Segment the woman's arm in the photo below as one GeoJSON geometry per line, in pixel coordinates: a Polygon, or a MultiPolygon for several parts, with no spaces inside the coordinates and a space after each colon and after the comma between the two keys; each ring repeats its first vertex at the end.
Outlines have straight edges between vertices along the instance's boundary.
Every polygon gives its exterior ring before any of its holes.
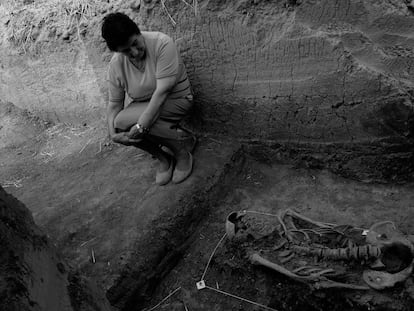
{"type": "Polygon", "coordinates": [[[121,102],[113,101],[109,101],[108,105],[107,106],[107,118],[108,130],[110,138],[115,142],[118,143],[128,146],[132,144],[140,142],[140,139],[136,138],[133,138],[135,139],[129,137],[127,132],[123,132],[117,133],[116,132],[114,125],[114,120],[117,115],[123,108],[123,103],[121,102]]]}
{"type": "Polygon", "coordinates": [[[112,139],[116,133],[114,125],[114,120],[117,115],[123,108],[123,103],[121,102],[113,101],[109,101],[107,107],[107,122],[109,135],[112,139]]]}
{"type": "MultiPolygon", "coordinates": [[[[176,76],[171,76],[160,79],[157,79],[156,88],[152,96],[148,105],[137,121],[138,124],[145,128],[150,128],[153,123],[155,122],[159,115],[159,112],[171,89],[175,84],[176,80],[176,76]]],[[[136,126],[133,126],[129,133],[129,138],[134,138],[138,137],[139,132],[136,126]]]]}
{"type": "Polygon", "coordinates": [[[147,107],[140,117],[138,123],[145,127],[149,128],[152,124],[157,118],[161,107],[167,97],[170,90],[175,85],[176,79],[175,75],[170,77],[163,78],[161,79],[157,79],[156,88],[147,107]]]}

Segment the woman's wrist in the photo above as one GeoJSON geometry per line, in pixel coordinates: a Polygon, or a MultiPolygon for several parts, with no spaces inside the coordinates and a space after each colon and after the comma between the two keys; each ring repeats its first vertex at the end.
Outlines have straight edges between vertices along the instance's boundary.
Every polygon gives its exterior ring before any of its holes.
{"type": "Polygon", "coordinates": [[[149,132],[149,128],[144,126],[138,121],[135,125],[135,126],[137,129],[139,133],[146,134],[149,132]]]}
{"type": "Polygon", "coordinates": [[[138,120],[137,123],[138,124],[144,128],[148,128],[149,129],[151,125],[151,118],[144,112],[138,120]]]}

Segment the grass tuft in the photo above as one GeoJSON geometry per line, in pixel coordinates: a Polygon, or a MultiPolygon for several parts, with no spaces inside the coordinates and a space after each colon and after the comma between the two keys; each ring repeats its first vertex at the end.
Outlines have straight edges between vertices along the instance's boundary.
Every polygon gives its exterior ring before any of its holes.
{"type": "Polygon", "coordinates": [[[47,41],[49,38],[64,37],[72,33],[84,23],[86,25],[89,20],[98,14],[98,10],[107,4],[106,1],[98,0],[37,0],[33,2],[25,1],[12,0],[7,2],[7,5],[0,4],[8,13],[9,20],[6,26],[7,34],[7,39],[17,47],[25,52],[32,47],[39,41],[47,41]]]}

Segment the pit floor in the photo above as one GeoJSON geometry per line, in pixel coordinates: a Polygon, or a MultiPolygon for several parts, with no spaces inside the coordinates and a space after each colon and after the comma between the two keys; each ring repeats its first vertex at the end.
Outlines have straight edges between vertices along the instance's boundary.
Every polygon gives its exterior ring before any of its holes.
{"type": "MultiPolygon", "coordinates": [[[[196,163],[193,175],[184,184],[160,187],[153,184],[156,162],[151,157],[138,150],[111,144],[93,133],[86,130],[66,144],[61,143],[69,132],[61,132],[48,140],[27,142],[17,148],[2,148],[0,154],[3,161],[0,167],[1,182],[5,189],[24,203],[32,212],[36,223],[42,227],[72,267],[93,278],[105,290],[109,289],[119,277],[127,265],[139,257],[144,262],[150,247],[156,248],[158,244],[152,242],[153,227],[160,227],[171,221],[186,203],[194,214],[201,213],[203,217],[185,238],[191,243],[177,263],[156,286],[154,294],[136,308],[144,306],[149,310],[175,289],[180,288],[171,297],[156,308],[162,310],[262,310],[259,307],[208,289],[198,291],[194,285],[199,280],[216,245],[223,235],[226,216],[232,211],[249,210],[274,214],[287,208],[293,209],[313,219],[338,224],[349,224],[366,228],[378,221],[391,220],[405,233],[414,234],[414,184],[397,185],[371,184],[345,179],[324,170],[303,169],[284,163],[264,163],[250,155],[242,154],[237,161],[234,156],[241,146],[237,143],[209,138],[201,138],[195,154],[196,163]],[[197,200],[187,201],[197,195],[197,200]],[[46,148],[56,151],[47,153],[46,148]]],[[[393,303],[393,310],[405,310],[413,306],[414,290],[412,277],[395,291],[343,294],[331,291],[311,293],[302,286],[273,273],[246,264],[240,267],[232,265],[228,245],[223,241],[211,261],[205,279],[209,286],[279,310],[372,310],[393,303]]],[[[176,233],[166,230],[160,240],[167,240],[176,233]]],[[[185,227],[180,229],[180,234],[186,231],[185,227]]]]}
{"type": "Polygon", "coordinates": [[[280,211],[289,208],[315,220],[339,224],[351,224],[357,227],[368,228],[377,221],[390,220],[406,233],[413,233],[414,204],[414,185],[389,185],[367,184],[342,178],[324,170],[313,170],[298,168],[281,163],[264,164],[248,156],[240,171],[227,179],[223,189],[223,196],[218,205],[213,207],[195,234],[194,242],[179,264],[171,272],[160,287],[149,305],[154,306],[175,289],[181,288],[158,309],[163,310],[266,310],[264,308],[228,295],[234,295],[271,308],[275,310],[411,310],[414,306],[414,285],[412,277],[398,288],[383,291],[323,290],[312,292],[306,287],[268,270],[253,266],[247,261],[234,260],[238,255],[237,247],[225,240],[218,244],[225,232],[224,221],[231,212],[245,210],[276,214],[280,211]],[[222,294],[209,288],[197,290],[196,285],[207,268],[204,279],[208,286],[226,292],[222,294]],[[219,245],[209,265],[209,259],[217,245],[219,245]]]}

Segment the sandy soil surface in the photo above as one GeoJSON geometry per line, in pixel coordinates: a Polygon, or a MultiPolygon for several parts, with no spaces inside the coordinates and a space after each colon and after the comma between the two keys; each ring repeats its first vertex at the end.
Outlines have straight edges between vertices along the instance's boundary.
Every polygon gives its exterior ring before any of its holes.
{"type": "MultiPolygon", "coordinates": [[[[162,310],[260,310],[256,306],[208,289],[197,291],[195,284],[201,277],[214,248],[224,233],[224,221],[229,212],[244,209],[273,213],[289,207],[317,220],[368,227],[376,221],[391,220],[406,234],[414,234],[413,219],[414,162],[412,144],[412,48],[412,15],[404,1],[367,1],[370,11],[361,11],[361,2],[297,1],[277,1],[277,7],[266,1],[244,1],[234,2],[204,1],[205,17],[197,17],[194,2],[190,12],[186,1],[172,1],[173,6],[162,6],[159,1],[125,2],[93,2],[96,8],[82,1],[71,1],[49,14],[22,15],[23,19],[35,19],[36,28],[28,26],[7,34],[22,50],[9,50],[0,91],[17,102],[0,104],[0,184],[29,208],[37,224],[44,230],[73,269],[94,280],[107,294],[108,300],[119,310],[140,310],[153,307],[176,288],[175,294],[157,307],[162,310]],[[147,27],[172,32],[171,12],[178,23],[174,31],[185,39],[181,44],[199,100],[200,129],[215,135],[202,134],[196,152],[194,173],[184,184],[161,187],[154,185],[156,161],[141,151],[116,145],[108,141],[102,112],[105,92],[101,88],[109,53],[103,46],[96,27],[103,14],[115,7],[137,15],[147,27]],[[340,144],[355,139],[380,138],[378,142],[353,148],[340,144]],[[274,16],[279,18],[273,31],[286,37],[281,40],[263,30],[274,23],[274,16]],[[250,48],[259,42],[270,43],[257,54],[250,48]],[[239,38],[229,46],[224,37],[239,38]],[[194,26],[194,33],[185,28],[186,21],[194,26]],[[276,69],[281,75],[277,80],[270,74],[276,69]],[[23,53],[33,47],[34,58],[23,53]],[[20,94],[10,94],[10,89],[19,90],[20,94]],[[269,61],[256,60],[259,54],[269,61]],[[51,75],[47,66],[56,66],[51,75]],[[42,50],[56,53],[42,55],[42,50]],[[274,137],[283,138],[276,144],[274,137]]],[[[384,292],[314,291],[276,274],[249,264],[237,246],[223,242],[212,259],[206,277],[207,285],[279,310],[412,310],[414,295],[412,275],[405,283],[384,292]]],[[[17,17],[0,25],[1,31],[13,23],[24,25],[17,17]]],[[[23,1],[28,8],[33,1],[23,1]]]]}
{"type": "Polygon", "coordinates": [[[38,112],[46,119],[56,122],[89,123],[101,117],[106,100],[106,68],[112,54],[106,47],[100,35],[100,27],[103,16],[108,12],[121,11],[132,17],[143,30],[163,31],[175,39],[186,64],[197,100],[197,112],[200,117],[197,126],[201,131],[219,134],[223,133],[240,138],[313,141],[322,143],[339,142],[380,141],[385,138],[412,144],[413,138],[414,37],[414,16],[405,0],[354,0],[258,1],[246,0],[230,1],[200,0],[192,2],[179,0],[113,1],[58,0],[24,1],[13,0],[14,8],[8,11],[9,5],[0,5],[0,18],[6,22],[0,24],[0,49],[4,55],[0,60],[0,92],[2,99],[33,112],[38,112]]]}
{"type": "Polygon", "coordinates": [[[0,258],[0,309],[5,311],[28,310],[50,310],[73,311],[77,310],[90,311],[96,310],[109,311],[111,307],[105,297],[103,291],[96,287],[93,281],[86,278],[70,267],[60,253],[34,221],[30,211],[19,200],[7,193],[0,185],[0,245],[2,252],[0,258]]]}
{"type": "MultiPolygon", "coordinates": [[[[247,209],[275,213],[286,208],[292,208],[312,218],[324,221],[366,227],[377,221],[392,219],[404,233],[413,234],[413,184],[403,180],[398,183],[383,179],[378,182],[357,180],[360,172],[348,174],[359,167],[355,164],[346,169],[336,170],[329,166],[329,157],[301,152],[287,151],[286,146],[274,146],[269,149],[259,145],[241,147],[240,143],[209,137],[201,137],[195,155],[196,163],[193,176],[182,185],[154,186],[156,161],[142,151],[112,144],[106,139],[104,127],[89,126],[77,128],[58,125],[50,126],[34,139],[0,149],[2,164],[0,168],[1,183],[30,209],[36,222],[42,227],[72,267],[97,282],[100,288],[106,290],[109,301],[122,310],[154,306],[174,289],[181,288],[159,308],[166,310],[181,310],[185,305],[191,310],[256,310],[254,306],[225,295],[207,290],[197,291],[195,285],[203,273],[213,249],[224,232],[224,220],[231,211],[247,209]]],[[[242,256],[233,258],[234,247],[224,242],[211,262],[206,278],[208,285],[279,310],[327,309],[342,310],[380,310],[381,305],[388,304],[390,310],[408,310],[413,304],[413,282],[411,278],[401,286],[389,291],[364,293],[329,290],[312,292],[305,287],[278,275],[250,265],[242,256]]]]}
{"type": "Polygon", "coordinates": [[[412,233],[414,229],[411,219],[413,219],[413,185],[387,185],[363,183],[343,178],[324,170],[305,169],[285,162],[264,163],[253,157],[243,156],[233,163],[234,171],[225,178],[222,191],[223,197],[219,204],[213,208],[193,236],[194,241],[180,263],[171,272],[166,278],[149,305],[154,306],[175,289],[180,288],[174,295],[162,304],[159,310],[181,310],[186,307],[190,310],[262,310],[257,305],[239,300],[243,298],[279,310],[410,310],[414,307],[413,278],[397,288],[380,292],[375,291],[327,290],[311,291],[307,286],[292,282],[288,279],[271,271],[252,265],[245,256],[242,245],[238,245],[225,240],[221,244],[217,244],[225,232],[224,220],[231,212],[244,210],[275,214],[287,208],[292,208],[306,216],[316,220],[362,227],[370,227],[373,223],[384,220],[394,221],[405,232],[412,233]],[[214,289],[197,290],[195,284],[204,276],[207,285],[214,289]],[[212,259],[208,266],[209,258],[214,252],[212,259]],[[218,289],[225,293],[219,293],[213,290],[218,289]],[[240,298],[232,297],[226,294],[236,295],[240,298]]]}

